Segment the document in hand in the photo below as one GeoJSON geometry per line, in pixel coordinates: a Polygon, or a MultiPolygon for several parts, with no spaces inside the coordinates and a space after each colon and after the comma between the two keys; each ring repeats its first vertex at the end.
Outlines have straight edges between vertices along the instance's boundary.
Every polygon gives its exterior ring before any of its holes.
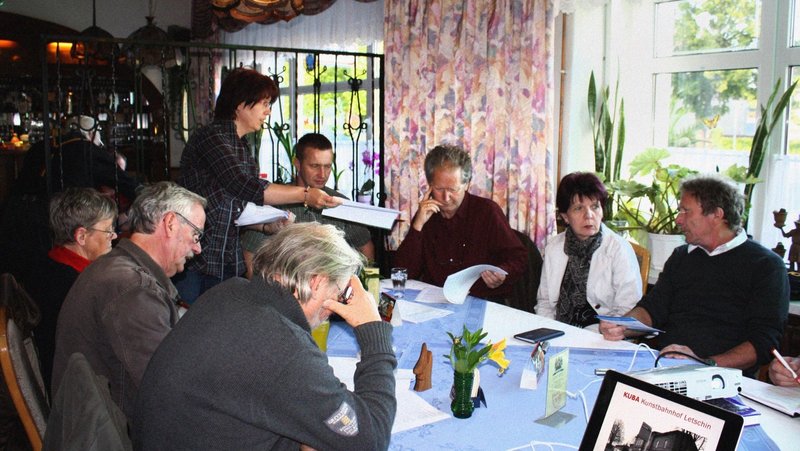
{"type": "Polygon", "coordinates": [[[394,221],[399,217],[400,211],[346,200],[342,204],[336,207],[322,210],[322,215],[325,216],[362,224],[369,226],[390,230],[394,223],[394,221]]]}
{"type": "Polygon", "coordinates": [[[504,270],[495,266],[487,264],[482,264],[470,267],[450,275],[446,280],[443,289],[444,294],[447,300],[454,304],[462,304],[465,300],[470,288],[477,280],[482,272],[489,270],[505,275],[509,274],[504,270]]]}
{"type": "Polygon", "coordinates": [[[659,329],[653,328],[644,324],[632,317],[619,317],[598,315],[596,316],[600,321],[605,321],[624,326],[628,329],[635,331],[643,332],[653,334],[663,333],[664,331],[659,329]]]}
{"type": "Polygon", "coordinates": [[[288,217],[288,213],[284,211],[268,205],[258,206],[251,202],[248,202],[241,214],[234,222],[239,227],[255,224],[269,223],[284,219],[288,217]]]}

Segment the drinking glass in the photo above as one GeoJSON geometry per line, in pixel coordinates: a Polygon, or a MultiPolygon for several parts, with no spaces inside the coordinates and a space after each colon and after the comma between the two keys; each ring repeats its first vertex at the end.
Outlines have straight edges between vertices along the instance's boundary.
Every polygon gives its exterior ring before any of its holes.
{"type": "Polygon", "coordinates": [[[322,352],[327,352],[327,341],[329,333],[330,328],[330,324],[329,320],[325,320],[316,327],[311,331],[312,337],[322,352]]]}
{"type": "Polygon", "coordinates": [[[398,298],[402,298],[404,295],[405,286],[407,279],[407,269],[400,267],[396,267],[391,269],[391,278],[393,286],[393,291],[394,295],[398,298]]]}

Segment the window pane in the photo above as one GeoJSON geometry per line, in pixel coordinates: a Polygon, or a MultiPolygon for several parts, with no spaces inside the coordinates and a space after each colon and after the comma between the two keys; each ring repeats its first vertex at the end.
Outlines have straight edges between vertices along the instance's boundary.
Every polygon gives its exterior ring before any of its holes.
{"type": "Polygon", "coordinates": [[[800,4],[798,4],[798,0],[794,0],[792,9],[793,13],[793,19],[791,23],[792,35],[791,46],[796,47],[800,46],[800,4]]]}
{"type": "Polygon", "coordinates": [[[656,4],[656,17],[655,52],[657,57],[725,51],[745,50],[758,48],[760,32],[761,1],[757,0],[680,0],[660,3],[656,4]]]}
{"type": "Polygon", "coordinates": [[[733,164],[746,164],[758,117],[756,94],[757,71],[753,69],[742,69],[664,74],[656,75],[654,142],[656,146],[669,148],[673,157],[681,156],[681,164],[703,171],[724,170],[733,164]]]}
{"type": "MultiPolygon", "coordinates": [[[[800,156],[800,90],[796,89],[795,90],[792,95],[789,107],[788,133],[787,136],[787,153],[791,155],[796,155],[800,156]]],[[[800,67],[796,66],[791,68],[791,80],[794,82],[800,79],[800,67]]]]}

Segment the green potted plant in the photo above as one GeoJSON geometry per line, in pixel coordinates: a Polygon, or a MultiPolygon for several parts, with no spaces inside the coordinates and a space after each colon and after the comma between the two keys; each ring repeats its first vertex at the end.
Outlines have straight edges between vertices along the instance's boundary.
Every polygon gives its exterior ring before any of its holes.
{"type": "Polygon", "coordinates": [[[732,165],[723,173],[733,180],[744,185],[745,207],[743,226],[747,228],[754,185],[764,180],[759,178],[760,173],[766,153],[770,135],[780,119],[790,100],[797,83],[797,80],[783,93],[773,108],[771,108],[781,86],[781,79],[778,79],[766,104],[760,107],[761,115],[756,128],[751,145],[748,161],[748,166],[732,165]]]}
{"type": "MultiPolygon", "coordinates": [[[[620,172],[625,139],[625,128],[624,99],[618,97],[619,83],[616,83],[612,102],[608,85],[602,88],[598,96],[594,73],[592,70],[590,77],[587,98],[588,110],[592,131],[595,165],[595,171],[600,179],[606,184],[613,183],[620,179],[620,172]],[[616,143],[616,150],[613,148],[616,143]]],[[[611,198],[606,202],[604,210],[604,222],[613,220],[614,213],[615,195],[610,193],[611,198]]]]}
{"type": "Polygon", "coordinates": [[[675,164],[666,165],[663,161],[671,155],[666,149],[650,148],[635,157],[630,164],[631,179],[638,176],[645,177],[650,180],[649,185],[633,180],[618,180],[607,185],[617,197],[617,218],[627,221],[633,235],[638,235],[638,241],[645,242],[643,233],[647,233],[647,241],[651,256],[650,280],[654,281],[663,268],[663,264],[669,256],[674,248],[684,242],[681,232],[675,221],[678,214],[680,184],[682,180],[697,171],[675,164]]]}
{"type": "Polygon", "coordinates": [[[455,417],[460,418],[469,418],[472,414],[474,407],[471,396],[475,371],[479,365],[487,360],[493,360],[500,368],[499,372],[501,376],[511,362],[505,358],[504,351],[506,344],[505,339],[493,345],[489,343],[484,345],[480,343],[488,334],[479,329],[471,333],[464,324],[461,336],[455,336],[451,333],[447,332],[452,344],[450,354],[445,356],[450,362],[454,370],[454,381],[451,408],[455,417]]]}
{"type": "Polygon", "coordinates": [[[372,192],[374,188],[375,184],[372,179],[367,179],[360,188],[357,192],[357,202],[368,204],[372,204],[372,192]]]}

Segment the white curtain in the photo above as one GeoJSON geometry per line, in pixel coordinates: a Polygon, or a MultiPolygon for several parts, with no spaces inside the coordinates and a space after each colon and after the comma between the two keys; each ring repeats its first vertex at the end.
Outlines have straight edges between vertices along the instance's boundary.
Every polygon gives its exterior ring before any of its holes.
{"type": "Polygon", "coordinates": [[[220,41],[228,44],[330,50],[353,50],[357,47],[383,41],[384,7],[384,0],[368,3],[362,3],[351,0],[339,0],[322,13],[312,16],[301,15],[288,22],[281,22],[269,25],[251,24],[242,30],[234,33],[220,32],[220,41]]]}

